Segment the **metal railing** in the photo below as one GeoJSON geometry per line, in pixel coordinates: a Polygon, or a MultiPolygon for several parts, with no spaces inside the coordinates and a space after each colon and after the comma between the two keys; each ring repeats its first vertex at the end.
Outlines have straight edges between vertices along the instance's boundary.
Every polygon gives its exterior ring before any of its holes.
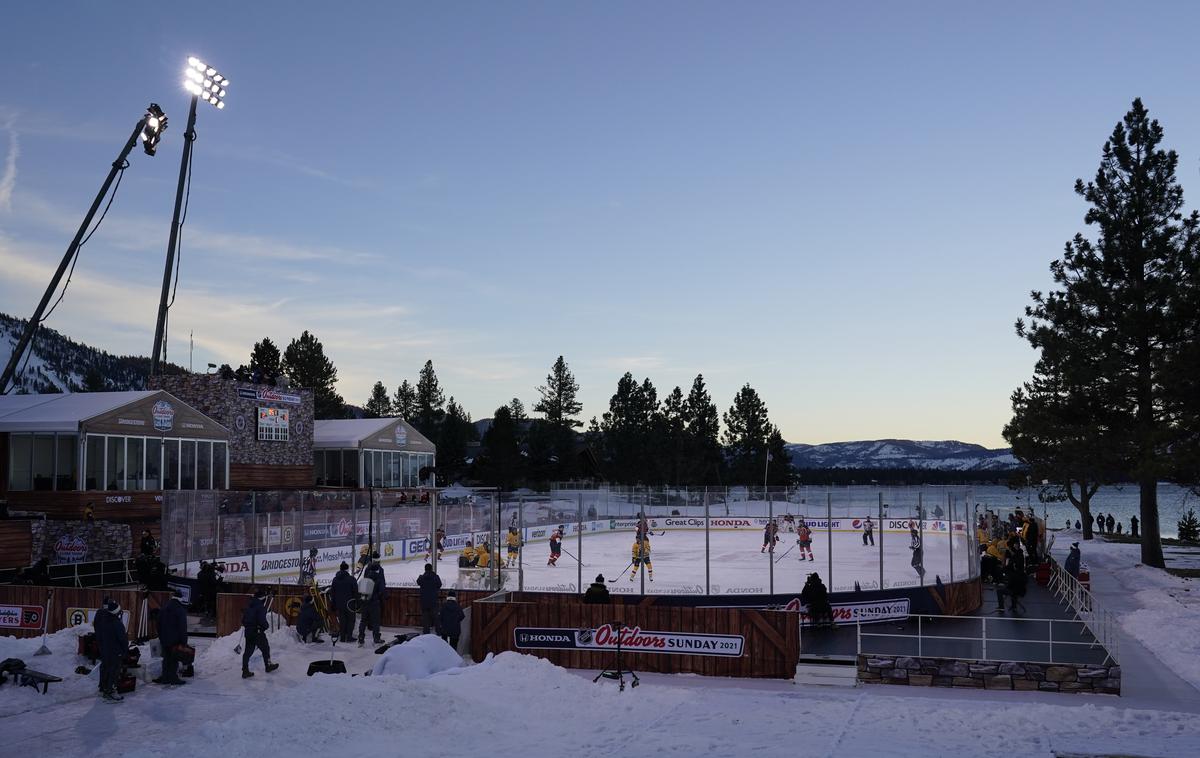
{"type": "Polygon", "coordinates": [[[1101,608],[1089,588],[1085,587],[1077,578],[1069,574],[1053,557],[1046,556],[1052,568],[1048,590],[1073,611],[1076,620],[1084,625],[1107,651],[1114,662],[1119,662],[1118,652],[1119,640],[1117,619],[1113,613],[1101,608]]]}
{"type": "Polygon", "coordinates": [[[909,623],[915,618],[917,627],[915,633],[892,633],[864,631],[862,622],[856,622],[858,655],[871,655],[949,658],[985,662],[1038,663],[1094,663],[1099,666],[1117,662],[1115,652],[1104,645],[1098,637],[1080,641],[1079,636],[1090,632],[1090,627],[1082,621],[1011,617],[997,618],[930,615],[909,616],[909,623]],[[1010,636],[1013,624],[1034,630],[1031,635],[1010,636]],[[963,628],[979,623],[979,634],[973,634],[963,628]],[[952,626],[948,633],[938,633],[938,627],[952,626]],[[885,640],[899,640],[899,643],[884,643],[885,640]],[[1045,635],[1040,634],[1040,626],[1044,627],[1045,635]]]}

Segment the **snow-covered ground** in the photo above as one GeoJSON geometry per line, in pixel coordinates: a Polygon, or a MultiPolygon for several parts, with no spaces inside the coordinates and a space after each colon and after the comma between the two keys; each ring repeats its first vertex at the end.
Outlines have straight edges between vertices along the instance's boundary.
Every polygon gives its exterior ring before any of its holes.
{"type": "MultiPolygon", "coordinates": [[[[619,693],[612,682],[591,683],[594,672],[564,670],[536,657],[508,653],[462,668],[433,641],[393,650],[385,671],[408,671],[416,676],[362,676],[381,660],[370,647],[340,646],[334,652],[355,676],[305,676],[309,662],[329,656],[329,646],[302,646],[286,628],[271,634],[273,657],[282,667],[268,676],[255,656],[255,678],[241,680],[237,635],[198,643],[197,677],[181,689],[143,684],[120,705],[100,704],[93,679],[75,675],[75,629],[50,635],[51,656],[32,657],[40,641],[0,637],[0,658],[21,657],[34,667],[66,678],[45,697],[28,688],[0,687],[0,730],[7,755],[223,756],[346,754],[452,756],[569,754],[575,756],[804,756],[1079,755],[1200,756],[1200,649],[1200,610],[1191,600],[1191,582],[1136,565],[1136,546],[1096,542],[1083,545],[1099,599],[1119,614],[1128,639],[1122,646],[1123,697],[866,686],[854,689],[807,687],[779,681],[718,679],[694,676],[644,675],[640,687],[619,693]]],[[[1054,552],[1062,554],[1071,541],[1060,533],[1054,552]]],[[[157,675],[155,662],[149,663],[145,676],[157,675]]]]}
{"type": "MultiPolygon", "coordinates": [[[[639,688],[618,692],[613,682],[592,683],[590,673],[564,670],[538,658],[510,653],[415,680],[402,676],[304,676],[309,661],[325,656],[327,648],[303,647],[284,630],[271,634],[273,656],[282,668],[267,676],[256,655],[254,679],[240,679],[236,635],[206,644],[197,658],[197,677],[181,689],[142,685],[121,704],[100,704],[91,681],[80,677],[57,686],[46,697],[27,689],[0,688],[0,727],[7,755],[223,756],[367,754],[441,756],[525,755],[622,756],[880,756],[1121,754],[1171,756],[1200,755],[1200,721],[1196,713],[1129,709],[1121,699],[1035,693],[943,692],[877,686],[848,690],[798,687],[788,682],[645,675],[639,688]]],[[[52,636],[54,655],[33,660],[40,667],[67,673],[76,665],[72,630],[52,636]]],[[[380,656],[354,646],[337,651],[353,674],[368,671],[380,656]]],[[[0,655],[30,654],[38,643],[0,639],[0,655]]]]}
{"type": "Polygon", "coordinates": [[[1061,563],[1072,541],[1080,542],[1082,563],[1091,569],[1093,590],[1102,607],[1117,613],[1123,631],[1138,641],[1172,671],[1195,687],[1200,688],[1200,583],[1193,579],[1178,577],[1140,563],[1140,544],[1109,543],[1102,538],[1084,542],[1076,532],[1058,532],[1053,551],[1061,563]]]}

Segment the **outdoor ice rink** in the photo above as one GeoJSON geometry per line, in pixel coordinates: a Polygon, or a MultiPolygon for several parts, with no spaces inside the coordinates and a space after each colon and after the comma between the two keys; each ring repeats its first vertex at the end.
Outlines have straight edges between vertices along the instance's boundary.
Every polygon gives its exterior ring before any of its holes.
{"type": "MultiPolygon", "coordinates": [[[[774,553],[762,553],[763,529],[753,527],[736,529],[710,529],[706,563],[705,530],[659,528],[650,539],[653,581],[641,572],[631,581],[630,562],[634,531],[611,531],[567,536],[557,565],[548,566],[549,546],[547,541],[528,542],[522,550],[520,569],[504,569],[504,589],[580,593],[600,574],[617,581],[608,584],[610,592],[623,593],[713,595],[799,593],[810,573],[817,572],[831,591],[869,590],[928,585],[968,579],[974,554],[966,533],[956,533],[952,547],[948,532],[926,532],[923,537],[925,574],[923,580],[913,567],[908,530],[874,530],[875,546],[863,546],[861,531],[813,529],[812,560],[801,560],[795,534],[782,531],[774,553]]],[[[445,551],[436,568],[445,588],[477,589],[492,585],[478,569],[461,570],[456,563],[461,550],[445,551]]],[[[413,586],[425,562],[420,555],[408,560],[383,560],[388,586],[413,586]]],[[[326,570],[318,575],[322,585],[331,580],[334,572],[326,570]]]]}

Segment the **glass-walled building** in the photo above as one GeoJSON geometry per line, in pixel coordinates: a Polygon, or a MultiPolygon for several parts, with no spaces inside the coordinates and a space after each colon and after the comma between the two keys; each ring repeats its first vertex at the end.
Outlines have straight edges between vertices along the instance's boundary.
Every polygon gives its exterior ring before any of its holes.
{"type": "Polygon", "coordinates": [[[436,446],[401,418],[364,419],[317,420],[314,424],[313,443],[314,484],[320,487],[375,488],[408,488],[434,485],[433,476],[429,472],[435,466],[436,446]]]}
{"type": "Polygon", "coordinates": [[[228,485],[228,430],[166,392],[159,391],[114,392],[0,396],[0,490],[19,503],[19,493],[58,492],[128,492],[191,489],[225,489],[228,485]]]}

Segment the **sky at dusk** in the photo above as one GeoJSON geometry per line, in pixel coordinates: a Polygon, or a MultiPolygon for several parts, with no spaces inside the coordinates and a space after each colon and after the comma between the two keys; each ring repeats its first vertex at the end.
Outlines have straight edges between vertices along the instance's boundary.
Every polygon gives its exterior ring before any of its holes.
{"type": "Polygon", "coordinates": [[[1094,175],[1104,140],[1137,95],[1165,126],[1167,146],[1178,150],[1188,209],[1200,205],[1200,56],[1195,55],[1200,6],[1188,3],[729,3],[699,2],[213,3],[139,6],[14,0],[0,12],[0,311],[28,318],[119,148],[151,100],[171,119],[156,158],[135,152],[107,220],[81,254],[70,290],[46,326],[113,353],[150,353],[187,107],[180,76],[188,54],[215,65],[231,82],[223,112],[201,104],[177,299],[171,313],[168,359],[187,365],[189,330],[195,333],[194,365],[246,362],[252,342],[266,335],[283,345],[307,328],[323,341],[346,401],[361,404],[378,378],[391,390],[432,358],[444,389],[479,419],[517,395],[529,406],[555,357],[563,354],[580,382],[584,420],[603,413],[622,373],[651,378],[662,395],[703,373],[722,412],[744,382],[759,391],[788,442],[883,438],[956,439],[1001,447],[1011,391],[1030,375],[1035,355],[1012,329],[1032,290],[1049,287],[1048,264],[1083,225],[1084,205],[1071,186],[1094,175]]]}

